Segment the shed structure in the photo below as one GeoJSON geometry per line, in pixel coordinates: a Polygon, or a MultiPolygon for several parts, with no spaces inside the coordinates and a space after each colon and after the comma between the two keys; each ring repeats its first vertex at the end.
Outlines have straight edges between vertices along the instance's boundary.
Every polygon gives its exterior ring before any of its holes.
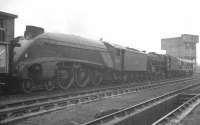
{"type": "Polygon", "coordinates": [[[1,11],[0,12],[0,42],[7,42],[13,39],[14,37],[14,30],[15,18],[17,18],[17,15],[12,14],[1,11]]]}

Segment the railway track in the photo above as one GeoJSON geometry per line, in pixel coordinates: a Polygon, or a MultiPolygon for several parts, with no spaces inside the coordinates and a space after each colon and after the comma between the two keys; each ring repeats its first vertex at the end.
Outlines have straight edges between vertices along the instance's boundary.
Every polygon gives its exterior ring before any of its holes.
{"type": "Polygon", "coordinates": [[[145,85],[145,86],[134,87],[134,85],[125,87],[118,88],[114,87],[115,88],[109,88],[101,90],[98,90],[98,92],[90,92],[83,94],[80,95],[80,93],[77,95],[71,96],[67,95],[57,96],[49,98],[29,99],[31,100],[21,101],[19,102],[6,104],[1,106],[0,111],[0,124],[12,122],[18,120],[23,119],[34,116],[43,114],[45,113],[63,109],[64,108],[75,105],[95,101],[99,99],[105,98],[122,95],[122,94],[126,94],[134,92],[139,90],[148,88],[157,87],[168,84],[172,84],[178,82],[182,82],[185,80],[189,81],[193,80],[189,78],[187,79],[177,80],[161,82],[161,83],[145,85]]]}
{"type": "MultiPolygon", "coordinates": [[[[88,88],[81,90],[75,89],[71,89],[67,91],[57,90],[59,91],[47,92],[37,92],[26,95],[27,94],[20,94],[20,93],[13,95],[14,94],[8,95],[0,95],[0,108],[1,110],[1,105],[4,105],[8,103],[31,102],[33,101],[31,100],[37,100],[49,98],[53,98],[72,96],[82,95],[85,94],[100,91],[102,91],[114,88],[114,89],[124,87],[131,86],[129,85],[134,84],[134,86],[140,86],[148,84],[155,84],[155,83],[171,81],[180,80],[184,78],[174,78],[176,79],[171,79],[159,80],[153,81],[139,82],[126,84],[122,85],[116,84],[105,86],[100,86],[97,88],[93,88],[95,87],[88,88]]],[[[190,78],[195,78],[195,76],[191,77],[187,77],[190,78]]]]}
{"type": "MultiPolygon", "coordinates": [[[[178,96],[184,91],[195,87],[200,85],[200,83],[199,82],[192,85],[189,85],[181,89],[176,90],[160,96],[158,97],[152,98],[146,101],[140,103],[136,105],[126,108],[120,110],[110,114],[96,119],[81,125],[102,125],[100,124],[109,125],[122,125],[120,124],[127,125],[131,125],[135,123],[138,124],[142,123],[143,125],[150,124],[145,121],[146,119],[144,118],[146,118],[149,120],[148,117],[152,117],[150,116],[149,115],[146,117],[144,115],[138,114],[159,104],[163,105],[162,104],[167,100],[169,100],[174,98],[178,96]]],[[[159,123],[170,119],[170,120],[178,118],[178,113],[181,114],[180,112],[183,112],[184,108],[185,110],[187,106],[188,108],[191,103],[195,104],[200,103],[199,98],[200,100],[200,95],[198,95],[191,99],[187,101],[187,102],[180,106],[178,108],[167,115],[160,120],[153,124],[154,125],[164,125],[162,124],[157,124],[159,123]]],[[[147,115],[150,112],[146,112],[147,115]]],[[[159,111],[158,109],[157,111],[159,111]]],[[[152,115],[151,113],[150,115],[152,115]]],[[[155,116],[151,116],[153,117],[155,116]]]]}
{"type": "Polygon", "coordinates": [[[140,88],[140,86],[147,85],[156,85],[158,82],[160,86],[161,85],[167,83],[169,84],[174,82],[179,81],[189,80],[196,77],[190,77],[186,78],[170,79],[165,80],[151,81],[140,83],[135,83],[120,85],[111,86],[95,88],[87,89],[79,91],[76,90],[64,92],[62,91],[56,92],[52,94],[52,91],[50,94],[49,92],[45,93],[46,92],[33,93],[29,95],[25,95],[21,94],[7,96],[0,98],[0,109],[16,106],[14,105],[21,105],[34,103],[40,101],[41,101],[49,99],[53,100],[54,99],[71,97],[88,94],[90,93],[103,92],[103,91],[119,89],[123,88],[127,88],[131,86],[134,86],[140,88]]]}
{"type": "MultiPolygon", "coordinates": [[[[93,92],[97,92],[99,89],[100,91],[110,89],[116,87],[125,87],[131,85],[129,84],[134,84],[136,86],[140,86],[146,84],[151,84],[155,83],[168,81],[171,80],[179,80],[183,78],[176,78],[174,79],[168,79],[162,80],[150,81],[142,82],[130,83],[122,85],[117,84],[113,84],[106,86],[99,86],[98,88],[92,87],[92,86],[88,88],[82,89],[81,90],[73,88],[67,91],[58,90],[52,91],[40,91],[28,94],[18,93],[14,94],[0,95],[0,106],[10,102],[14,103],[17,102],[23,101],[27,101],[35,99],[43,99],[48,97],[48,98],[52,97],[50,98],[61,96],[69,96],[67,95],[73,96],[85,94],[89,92],[89,93],[93,92]],[[13,99],[17,98],[17,101],[13,100],[13,99]]],[[[192,77],[187,77],[190,78],[192,77]]]]}
{"type": "Polygon", "coordinates": [[[175,125],[180,123],[194,108],[200,104],[200,94],[196,95],[194,95],[190,94],[189,96],[188,94],[188,98],[190,98],[186,100],[189,100],[185,102],[181,105],[175,109],[170,112],[166,115],[161,118],[152,124],[153,125],[175,125]]]}

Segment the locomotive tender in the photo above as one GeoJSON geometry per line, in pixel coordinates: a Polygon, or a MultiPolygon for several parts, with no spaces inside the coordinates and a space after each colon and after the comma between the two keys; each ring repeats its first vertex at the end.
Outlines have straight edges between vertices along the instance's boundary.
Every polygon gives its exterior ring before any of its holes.
{"type": "Polygon", "coordinates": [[[21,90],[26,93],[29,93],[35,90],[43,88],[48,91],[50,91],[56,88],[60,88],[66,90],[73,86],[82,88],[91,85],[98,86],[103,83],[107,84],[111,82],[125,83],[144,80],[149,80],[162,79],[172,77],[188,75],[192,75],[192,62],[186,61],[167,55],[162,55],[154,53],[149,53],[149,54],[130,48],[123,47],[119,45],[113,44],[103,41],[91,40],[78,36],[53,33],[44,33],[44,29],[32,26],[27,26],[24,37],[13,41],[8,45],[1,44],[0,47],[1,51],[0,56],[0,64],[9,67],[9,73],[0,76],[0,81],[5,88],[21,90]],[[9,45],[10,51],[6,49],[9,45]],[[8,60],[8,55],[10,55],[8,60]]]}

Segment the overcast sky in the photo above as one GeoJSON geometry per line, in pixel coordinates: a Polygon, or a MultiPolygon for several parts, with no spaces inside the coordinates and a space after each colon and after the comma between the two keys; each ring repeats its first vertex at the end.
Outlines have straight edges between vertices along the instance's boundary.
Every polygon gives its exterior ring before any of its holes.
{"type": "MultiPolygon", "coordinates": [[[[15,26],[15,36],[23,35],[25,29],[25,25],[34,25],[44,27],[47,32],[57,32],[69,34],[74,34],[89,38],[96,39],[102,38],[106,41],[108,41],[122,45],[132,47],[141,50],[160,52],[161,45],[160,40],[161,38],[174,37],[180,36],[182,34],[189,34],[200,35],[200,0],[0,0],[0,10],[16,14],[18,15],[15,26]]],[[[198,50],[197,54],[200,54],[198,50]]]]}

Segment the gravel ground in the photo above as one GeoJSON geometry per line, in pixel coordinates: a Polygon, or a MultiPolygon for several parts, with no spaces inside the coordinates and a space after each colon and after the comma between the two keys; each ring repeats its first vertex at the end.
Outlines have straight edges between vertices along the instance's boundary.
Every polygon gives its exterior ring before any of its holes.
{"type": "MultiPolygon", "coordinates": [[[[20,93],[11,95],[4,95],[0,96],[0,105],[9,104],[7,103],[12,103],[20,101],[24,101],[25,100],[41,98],[52,97],[63,95],[69,95],[73,93],[80,92],[87,92],[93,90],[98,90],[94,86],[90,86],[80,91],[80,88],[73,88],[67,91],[59,90],[55,90],[52,92],[51,90],[50,92],[46,91],[39,91],[28,94],[24,94],[20,93]]],[[[103,89],[103,88],[108,87],[112,87],[116,86],[116,87],[120,85],[118,84],[114,84],[113,82],[113,84],[105,86],[103,85],[99,86],[98,89],[103,89]]],[[[141,84],[145,84],[143,83],[131,83],[138,86],[141,84]]]]}
{"type": "Polygon", "coordinates": [[[200,106],[197,106],[183,121],[179,124],[181,125],[199,125],[200,123],[200,106]]]}
{"type": "Polygon", "coordinates": [[[185,91],[186,94],[196,94],[200,93],[200,86],[198,86],[192,89],[188,90],[185,91]]]}
{"type": "MultiPolygon", "coordinates": [[[[149,89],[147,90],[141,90],[141,91],[126,95],[105,99],[100,100],[90,103],[75,106],[67,108],[62,110],[39,116],[30,118],[25,120],[14,123],[12,124],[17,125],[78,125],[89,121],[94,119],[95,115],[103,111],[107,111],[113,109],[121,109],[129,106],[134,105],[140,102],[166,93],[173,90],[183,87],[187,84],[172,84],[162,87],[149,89]]],[[[187,83],[188,86],[191,83],[187,83]]]]}
{"type": "MultiPolygon", "coordinates": [[[[27,95],[28,94],[17,93],[19,94],[4,95],[0,95],[0,106],[3,105],[10,103],[15,103],[15,102],[27,100],[41,98],[52,97],[62,95],[66,95],[77,92],[79,91],[80,93],[80,89],[77,89],[73,88],[67,91],[57,90],[56,90],[49,92],[45,91],[47,92],[42,91],[34,92],[27,95]]],[[[81,90],[81,92],[85,92],[91,90],[95,90],[95,87],[89,86],[90,87],[83,89],[85,90],[81,90]]],[[[107,85],[107,87],[119,86],[119,84],[114,84],[114,83],[110,85],[107,85]]],[[[99,86],[98,89],[106,88],[105,87],[104,85],[103,85],[101,86],[99,86]]],[[[137,85],[143,84],[145,83],[131,83],[137,85]]],[[[157,81],[154,81],[151,83],[155,83],[157,81]]],[[[172,78],[171,80],[173,80],[172,78]]],[[[159,82],[158,80],[157,83],[158,82],[159,82]]]]}
{"type": "MultiPolygon", "coordinates": [[[[183,120],[180,124],[181,125],[199,125],[200,123],[200,105],[198,106],[185,118],[183,120]]],[[[195,94],[200,93],[200,87],[197,87],[193,89],[186,93],[197,93],[195,94]]]]}

